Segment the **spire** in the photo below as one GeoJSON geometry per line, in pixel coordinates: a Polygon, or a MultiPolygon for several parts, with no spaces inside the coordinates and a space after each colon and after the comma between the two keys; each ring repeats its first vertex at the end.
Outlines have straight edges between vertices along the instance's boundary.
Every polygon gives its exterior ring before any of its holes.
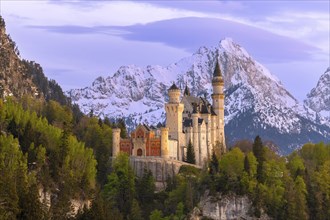
{"type": "Polygon", "coordinates": [[[173,81],[173,85],[168,89],[171,90],[179,90],[179,89],[175,84],[173,81]]]}
{"type": "Polygon", "coordinates": [[[216,65],[214,72],[213,77],[222,77],[222,75],[219,63],[218,59],[217,58],[216,65]]]}
{"type": "Polygon", "coordinates": [[[184,92],[184,96],[190,96],[190,89],[188,88],[187,81],[186,84],[184,92]]]}
{"type": "Polygon", "coordinates": [[[213,76],[212,83],[223,83],[223,79],[221,71],[220,66],[218,59],[218,56],[217,56],[215,69],[214,72],[213,76]]]}

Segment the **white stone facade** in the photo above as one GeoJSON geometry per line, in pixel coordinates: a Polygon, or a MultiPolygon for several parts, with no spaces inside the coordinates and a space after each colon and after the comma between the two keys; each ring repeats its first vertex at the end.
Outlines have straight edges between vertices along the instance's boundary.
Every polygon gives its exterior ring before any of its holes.
{"type": "MultiPolygon", "coordinates": [[[[166,118],[166,124],[164,128],[149,131],[160,134],[159,149],[159,154],[149,156],[158,156],[167,159],[171,159],[183,161],[185,157],[188,144],[190,140],[195,152],[196,165],[203,167],[210,157],[215,146],[218,146],[222,152],[226,151],[224,128],[224,92],[223,94],[224,83],[218,62],[213,75],[212,86],[213,86],[212,105],[204,98],[200,97],[191,96],[187,85],[181,99],[181,91],[174,83],[168,91],[169,95],[169,102],[165,104],[166,118]]],[[[115,156],[121,151],[119,137],[119,131],[114,128],[113,147],[113,156],[115,156]]],[[[139,146],[142,144],[137,144],[137,140],[133,138],[130,139],[132,149],[129,151],[131,156],[137,156],[137,149],[147,149],[147,146],[139,146]]],[[[142,155],[146,157],[146,153],[142,155]]]]}

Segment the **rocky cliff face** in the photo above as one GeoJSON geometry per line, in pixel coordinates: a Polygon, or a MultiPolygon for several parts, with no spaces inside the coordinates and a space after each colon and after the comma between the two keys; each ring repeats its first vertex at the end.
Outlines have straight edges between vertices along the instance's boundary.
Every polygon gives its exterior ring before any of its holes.
{"type": "Polygon", "coordinates": [[[62,104],[69,104],[70,100],[65,96],[60,86],[53,80],[49,81],[43,72],[41,65],[32,61],[28,61],[20,58],[19,51],[15,43],[6,32],[5,23],[0,15],[0,98],[5,98],[9,96],[12,96],[16,98],[21,98],[24,94],[36,98],[49,100],[51,99],[57,101],[62,104]]]}
{"type": "Polygon", "coordinates": [[[328,68],[325,72],[320,78],[315,88],[314,87],[308,95],[307,93],[307,98],[304,102],[306,109],[309,108],[313,110],[316,113],[312,119],[322,124],[326,124],[326,125],[330,126],[330,67],[328,67],[328,68]]]}
{"type": "Polygon", "coordinates": [[[39,93],[37,88],[32,81],[32,79],[27,76],[25,67],[22,63],[19,56],[19,52],[14,41],[6,33],[5,25],[4,21],[0,16],[0,97],[5,97],[9,96],[20,97],[25,94],[29,94],[35,97],[39,95],[39,93]]]}
{"type": "Polygon", "coordinates": [[[220,219],[224,220],[239,219],[250,219],[248,220],[256,219],[272,219],[265,214],[264,214],[259,218],[256,217],[251,214],[252,207],[252,203],[247,196],[238,196],[234,194],[224,196],[220,195],[214,196],[208,196],[207,192],[201,199],[197,207],[193,211],[190,217],[190,220],[215,219],[213,220],[220,219]]]}
{"type": "Polygon", "coordinates": [[[138,67],[133,65],[121,67],[115,74],[106,78],[98,77],[90,87],[68,91],[68,95],[87,113],[92,110],[96,114],[112,118],[125,117],[129,128],[133,128],[139,123],[146,123],[154,125],[165,121],[164,104],[168,99],[167,90],[174,81],[182,90],[186,84],[190,87],[192,94],[199,96],[204,96],[210,100],[212,92],[211,81],[217,58],[220,62],[225,84],[225,126],[226,138],[229,146],[239,139],[252,139],[259,134],[264,139],[272,141],[280,147],[281,153],[287,153],[307,142],[330,141],[330,126],[320,123],[309,116],[315,111],[300,104],[284,87],[282,83],[263,66],[252,58],[245,49],[229,39],[224,39],[215,47],[202,47],[194,54],[166,67],[156,66],[138,67]]]}

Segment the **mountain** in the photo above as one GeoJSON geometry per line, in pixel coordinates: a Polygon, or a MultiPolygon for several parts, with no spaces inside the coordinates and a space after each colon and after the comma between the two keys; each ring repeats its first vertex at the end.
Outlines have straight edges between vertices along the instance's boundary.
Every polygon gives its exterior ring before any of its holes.
{"type": "Polygon", "coordinates": [[[307,142],[330,141],[330,127],[311,119],[308,115],[307,108],[310,115],[313,110],[300,104],[284,87],[282,83],[263,66],[252,58],[244,48],[227,38],[221,41],[217,47],[202,47],[194,54],[166,67],[156,66],[138,67],[134,65],[123,66],[111,76],[97,78],[90,87],[67,91],[73,102],[77,103],[86,114],[92,110],[94,114],[111,118],[125,117],[128,126],[131,130],[139,123],[146,123],[155,125],[165,121],[164,104],[167,100],[167,90],[174,81],[182,89],[186,84],[190,87],[192,95],[203,96],[209,99],[212,92],[211,80],[217,57],[219,58],[224,79],[226,96],[225,101],[225,123],[226,139],[229,145],[233,145],[237,141],[243,139],[253,139],[258,133],[265,140],[274,142],[280,147],[281,153],[286,154],[307,142]]]}
{"type": "Polygon", "coordinates": [[[314,116],[314,120],[322,124],[326,124],[326,125],[330,126],[330,67],[328,67],[328,68],[325,72],[320,78],[315,88],[314,87],[308,95],[307,93],[307,98],[308,99],[304,100],[304,105],[308,108],[312,109],[316,114],[314,116]]]}
{"type": "Polygon", "coordinates": [[[53,80],[48,80],[44,74],[42,68],[39,64],[32,61],[28,61],[20,58],[20,54],[16,44],[6,32],[5,22],[0,15],[0,98],[4,98],[8,96],[12,96],[18,98],[22,97],[24,95],[28,95],[35,98],[39,98],[49,100],[55,100],[63,104],[67,104],[71,102],[65,95],[60,86],[53,80]]]}

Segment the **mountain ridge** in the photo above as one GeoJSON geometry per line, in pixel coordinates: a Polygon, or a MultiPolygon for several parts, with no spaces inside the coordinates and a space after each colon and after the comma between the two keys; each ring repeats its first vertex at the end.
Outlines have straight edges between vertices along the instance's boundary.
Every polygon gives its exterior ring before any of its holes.
{"type": "Polygon", "coordinates": [[[187,84],[194,96],[205,96],[209,101],[212,93],[211,79],[216,60],[219,59],[224,77],[226,98],[225,102],[226,138],[231,146],[240,139],[252,139],[258,134],[263,134],[265,139],[280,143],[281,153],[287,153],[307,142],[329,141],[330,125],[315,122],[308,114],[313,115],[313,110],[302,104],[289,92],[285,88],[279,79],[273,75],[264,66],[253,59],[246,50],[229,38],[225,38],[215,47],[200,47],[192,56],[184,58],[166,67],[156,66],[138,67],[134,65],[120,67],[112,76],[98,78],[93,82],[92,86],[68,91],[68,95],[87,113],[92,110],[97,115],[112,118],[125,117],[130,130],[139,123],[156,124],[164,122],[165,118],[163,107],[168,98],[167,90],[173,81],[182,89],[187,84]],[[239,126],[244,120],[245,128],[239,126]],[[298,141],[288,140],[290,136],[298,141]]]}
{"type": "Polygon", "coordinates": [[[71,104],[70,100],[65,95],[61,87],[53,80],[49,80],[44,74],[41,65],[35,62],[22,59],[16,44],[6,32],[6,27],[4,19],[0,16],[0,98],[12,97],[19,98],[27,95],[37,99],[54,100],[64,105],[71,104]]]}

